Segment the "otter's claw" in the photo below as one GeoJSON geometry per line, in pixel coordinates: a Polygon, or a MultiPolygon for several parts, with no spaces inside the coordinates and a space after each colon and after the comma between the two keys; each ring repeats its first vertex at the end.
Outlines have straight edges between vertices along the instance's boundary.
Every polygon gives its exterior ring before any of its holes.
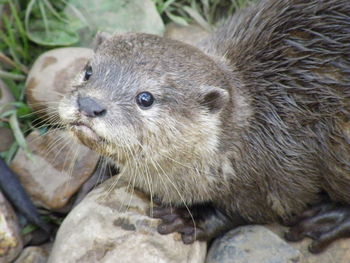
{"type": "Polygon", "coordinates": [[[158,227],[158,232],[162,234],[167,234],[175,232],[181,233],[183,242],[187,244],[193,243],[195,240],[208,241],[226,232],[231,228],[247,223],[239,214],[233,214],[230,218],[216,208],[211,204],[198,204],[192,206],[189,208],[178,208],[160,207],[154,208],[151,212],[151,216],[153,217],[162,219],[162,223],[158,227]]]}
{"type": "Polygon", "coordinates": [[[320,253],[329,245],[334,241],[341,238],[350,237],[350,206],[341,206],[334,204],[323,204],[314,207],[304,212],[299,218],[299,222],[288,231],[285,236],[288,241],[297,241],[301,240],[305,237],[309,237],[314,240],[309,247],[309,251],[313,253],[320,253]]]}
{"type": "Polygon", "coordinates": [[[199,228],[195,226],[194,222],[189,213],[186,209],[182,208],[178,208],[158,207],[159,208],[154,208],[151,214],[152,217],[162,219],[162,223],[158,227],[158,232],[161,234],[169,234],[175,232],[181,233],[182,239],[185,244],[189,244],[194,242],[195,240],[199,239],[204,232],[199,228]]]}

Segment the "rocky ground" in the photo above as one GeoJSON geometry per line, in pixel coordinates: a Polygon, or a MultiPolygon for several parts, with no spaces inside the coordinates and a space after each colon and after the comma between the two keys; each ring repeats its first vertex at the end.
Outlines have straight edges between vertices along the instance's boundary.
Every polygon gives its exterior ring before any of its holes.
{"type": "MultiPolygon", "coordinates": [[[[20,234],[18,216],[0,191],[0,262],[30,263],[93,262],[153,262],[224,263],[228,262],[245,263],[315,263],[350,262],[350,238],[335,243],[325,252],[319,255],[311,255],[307,249],[310,239],[297,243],[288,243],[282,238],[286,229],[278,225],[260,226],[246,226],[235,229],[213,242],[209,248],[205,242],[196,242],[191,245],[184,245],[178,234],[162,236],[156,230],[158,220],[147,217],[150,202],[143,194],[135,190],[131,190],[126,182],[113,177],[94,189],[68,214],[53,240],[39,246],[27,246],[33,236],[20,234]]],[[[18,175],[21,182],[33,201],[38,206],[54,212],[68,212],[71,208],[78,191],[95,172],[99,161],[97,154],[76,142],[63,130],[53,130],[43,135],[39,129],[30,133],[26,139],[32,154],[28,155],[23,150],[19,150],[10,166],[18,175]]],[[[50,118],[60,97],[68,91],[70,81],[93,54],[92,49],[75,47],[55,49],[41,55],[34,64],[27,79],[26,92],[28,103],[43,116],[50,118]]],[[[169,24],[164,32],[166,36],[193,44],[209,34],[198,26],[192,25],[186,27],[169,24]]],[[[7,150],[14,140],[10,130],[0,127],[0,151],[7,150]]],[[[13,100],[4,83],[0,81],[0,108],[13,100]]],[[[156,33],[162,30],[163,25],[160,19],[156,19],[156,33]]]]}

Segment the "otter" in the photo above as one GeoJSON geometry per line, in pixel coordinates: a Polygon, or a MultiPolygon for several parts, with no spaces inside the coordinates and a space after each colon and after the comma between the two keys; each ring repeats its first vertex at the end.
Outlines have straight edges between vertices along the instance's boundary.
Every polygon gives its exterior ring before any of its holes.
{"type": "Polygon", "coordinates": [[[261,2],[237,13],[208,38],[195,47],[181,42],[149,34],[131,33],[101,38],[94,56],[72,85],[72,91],[60,101],[58,110],[62,123],[83,143],[107,158],[120,168],[120,176],[128,176],[131,183],[163,205],[153,210],[153,216],[163,219],[157,230],[163,234],[179,231],[185,244],[198,240],[209,240],[236,226],[249,223],[292,222],[295,217],[299,218],[286,236],[290,240],[299,240],[307,236],[314,239],[309,249],[316,254],[338,238],[350,236],[350,6],[349,0],[262,0],[261,2]]]}

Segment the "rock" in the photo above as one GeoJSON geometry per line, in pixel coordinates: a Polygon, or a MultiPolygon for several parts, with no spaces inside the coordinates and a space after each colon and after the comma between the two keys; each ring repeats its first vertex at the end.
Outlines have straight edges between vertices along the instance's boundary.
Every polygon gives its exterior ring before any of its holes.
{"type": "Polygon", "coordinates": [[[19,228],[17,222],[17,218],[12,208],[0,191],[0,262],[5,262],[3,263],[11,262],[15,259],[22,250],[23,244],[20,235],[19,228]]]}
{"type": "Polygon", "coordinates": [[[301,253],[271,231],[263,226],[254,225],[250,225],[237,228],[230,231],[220,238],[216,239],[209,250],[206,261],[206,263],[229,263],[233,262],[238,263],[297,263],[301,262],[301,253]]]}
{"type": "Polygon", "coordinates": [[[159,220],[151,218],[146,215],[149,205],[149,200],[141,193],[136,190],[132,191],[127,189],[127,183],[120,183],[115,187],[117,178],[113,177],[89,193],[82,202],[71,211],[59,229],[48,263],[59,263],[64,262],[68,263],[79,262],[90,263],[94,262],[105,263],[121,262],[126,263],[143,263],[152,262],[177,263],[181,262],[194,263],[204,262],[206,250],[206,242],[196,242],[190,245],[184,245],[179,234],[161,235],[156,231],[159,220]]]}
{"type": "MultiPolygon", "coordinates": [[[[12,108],[9,104],[7,107],[7,103],[14,102],[14,99],[12,95],[5,85],[5,83],[0,80],[0,114],[12,108]]],[[[0,125],[0,142],[1,140],[0,147],[0,152],[5,151],[7,151],[11,146],[14,141],[14,138],[11,129],[7,127],[1,127],[0,125]]]]}
{"type": "MultiPolygon", "coordinates": [[[[287,242],[296,249],[299,250],[302,255],[302,261],[299,263],[328,263],[332,262],[341,263],[346,263],[350,262],[350,238],[345,238],[347,239],[338,240],[334,242],[323,252],[319,254],[313,254],[308,251],[308,247],[312,241],[309,239],[305,239],[300,242],[287,242]]],[[[275,224],[268,226],[271,230],[282,238],[284,234],[288,228],[280,225],[275,224]]]]}
{"type": "Polygon", "coordinates": [[[170,38],[184,42],[191,45],[195,45],[210,35],[210,32],[207,31],[203,29],[203,28],[196,24],[191,24],[187,26],[182,26],[172,22],[167,25],[165,31],[164,36],[170,38]]]}
{"type": "Polygon", "coordinates": [[[48,254],[47,251],[40,247],[26,247],[22,252],[18,258],[14,263],[46,263],[48,258],[48,254]]]}
{"type": "Polygon", "coordinates": [[[66,131],[55,130],[41,136],[38,131],[33,131],[26,139],[32,154],[31,158],[21,149],[19,150],[11,164],[12,170],[17,173],[20,181],[36,205],[50,209],[57,210],[66,205],[70,198],[79,188],[92,174],[98,162],[99,156],[94,152],[82,145],[77,143],[66,131]]]}
{"type": "Polygon", "coordinates": [[[87,62],[93,55],[93,50],[85,48],[73,47],[69,48],[64,48],[54,49],[44,53],[35,61],[28,75],[25,86],[25,90],[28,104],[36,111],[40,111],[39,114],[47,113],[49,114],[55,111],[58,102],[63,95],[67,93],[70,87],[70,84],[76,75],[83,69],[87,62]]]}
{"type": "MultiPolygon", "coordinates": [[[[84,45],[88,45],[91,43],[93,35],[88,33],[100,31],[119,34],[129,32],[139,32],[162,35],[164,31],[164,24],[155,6],[154,1],[148,0],[121,0],[117,1],[109,0],[69,0],[68,2],[76,7],[84,18],[85,21],[84,26],[90,30],[82,30],[81,35],[81,41],[84,45]]],[[[68,16],[75,18],[78,23],[82,21],[81,17],[68,6],[65,11],[68,16]]]]}

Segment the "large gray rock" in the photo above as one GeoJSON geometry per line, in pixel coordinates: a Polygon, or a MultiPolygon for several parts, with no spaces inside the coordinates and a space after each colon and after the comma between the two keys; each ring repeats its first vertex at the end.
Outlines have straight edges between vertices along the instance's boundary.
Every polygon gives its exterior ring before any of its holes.
{"type": "Polygon", "coordinates": [[[316,255],[309,252],[307,247],[311,244],[311,239],[305,239],[300,242],[286,242],[283,237],[288,228],[277,224],[265,226],[247,226],[238,228],[229,232],[221,238],[215,241],[209,251],[206,261],[206,263],[256,263],[309,263],[346,263],[350,262],[350,239],[339,240],[335,242],[322,253],[316,255]]]}
{"type": "Polygon", "coordinates": [[[21,238],[16,215],[8,202],[0,191],[0,263],[8,263],[13,261],[18,255],[22,251],[23,243],[21,238]]]}
{"type": "Polygon", "coordinates": [[[88,148],[78,143],[65,131],[57,130],[51,131],[44,135],[35,130],[26,139],[32,155],[29,156],[20,148],[11,164],[12,170],[18,174],[19,179],[36,205],[50,209],[58,210],[66,205],[70,198],[93,173],[98,162],[99,156],[88,148]]]}
{"type": "Polygon", "coordinates": [[[69,0],[70,5],[65,9],[66,14],[74,18],[75,17],[77,22],[80,22],[82,27],[88,28],[88,30],[81,30],[81,42],[85,46],[89,46],[92,40],[93,36],[92,32],[100,31],[119,34],[130,32],[138,32],[162,35],[164,31],[164,24],[155,6],[154,1],[150,0],[120,0],[116,1],[112,0],[69,0]],[[75,10],[71,9],[71,5],[76,6],[75,10]]]}
{"type": "Polygon", "coordinates": [[[210,249],[207,256],[206,263],[233,263],[231,262],[240,263],[297,263],[301,262],[301,253],[295,249],[278,236],[268,229],[263,226],[253,225],[240,227],[230,231],[222,237],[215,240],[210,249]]]}
{"type": "Polygon", "coordinates": [[[89,193],[86,197],[78,206],[74,208],[64,221],[58,231],[52,252],[49,258],[49,263],[71,263],[79,262],[90,263],[94,262],[105,263],[121,262],[126,263],[152,263],[156,262],[173,263],[199,263],[204,262],[206,251],[206,242],[196,242],[191,245],[184,245],[178,233],[167,235],[161,235],[156,231],[159,220],[150,218],[146,214],[149,208],[149,201],[141,192],[128,190],[126,183],[113,188],[116,178],[112,178],[89,193]]]}

